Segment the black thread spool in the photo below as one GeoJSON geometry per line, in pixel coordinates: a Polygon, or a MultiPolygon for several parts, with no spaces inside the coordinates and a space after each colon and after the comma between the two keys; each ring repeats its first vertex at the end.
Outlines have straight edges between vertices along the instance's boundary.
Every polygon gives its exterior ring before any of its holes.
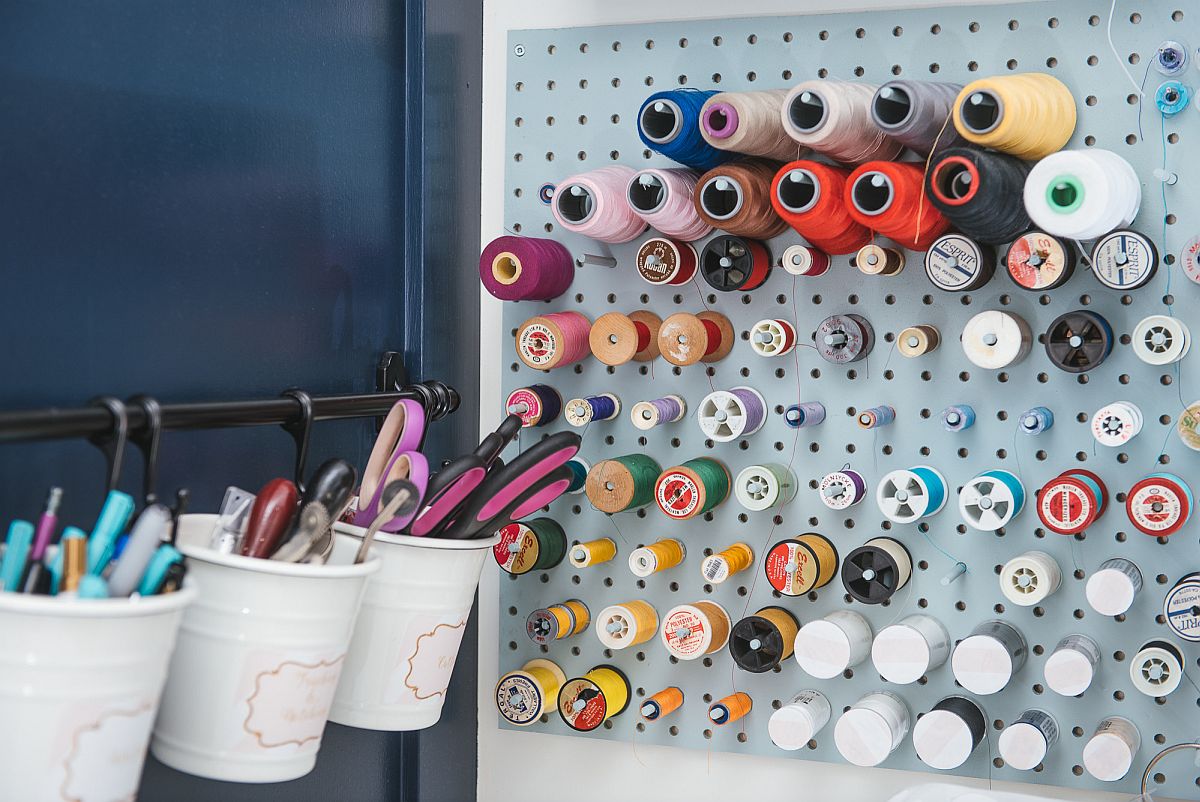
{"type": "Polygon", "coordinates": [[[912,567],[911,554],[903,544],[892,538],[878,537],[855,549],[846,556],[841,565],[841,576],[844,587],[851,597],[864,604],[880,604],[889,599],[911,579],[912,567]]]}
{"type": "Polygon", "coordinates": [[[950,696],[941,700],[927,713],[919,719],[913,731],[914,748],[922,762],[934,769],[953,770],[964,764],[986,736],[987,719],[980,707],[974,701],[962,696],[950,696]]]}
{"type": "Polygon", "coordinates": [[[1031,227],[1032,223],[1023,203],[1023,189],[1030,167],[1027,163],[1008,155],[967,147],[954,147],[939,153],[926,177],[926,193],[936,207],[960,232],[986,244],[996,245],[1012,241],[1031,227]]]}
{"type": "Polygon", "coordinates": [[[754,240],[732,235],[720,235],[706,243],[700,255],[700,271],[707,283],[715,289],[724,292],[740,291],[748,292],[762,286],[769,276],[771,268],[771,256],[764,243],[754,240]]]}
{"type": "Polygon", "coordinates": [[[799,627],[799,623],[791,612],[781,607],[768,607],[751,616],[739,620],[732,628],[728,645],[731,656],[738,667],[750,673],[764,673],[772,670],[793,654],[794,644],[799,627]]]}
{"type": "Polygon", "coordinates": [[[1052,322],[1045,335],[1045,347],[1048,358],[1058,368],[1068,373],[1081,374],[1098,368],[1112,352],[1114,336],[1112,328],[1106,319],[1100,315],[1086,310],[1076,310],[1061,315],[1052,322]]]}

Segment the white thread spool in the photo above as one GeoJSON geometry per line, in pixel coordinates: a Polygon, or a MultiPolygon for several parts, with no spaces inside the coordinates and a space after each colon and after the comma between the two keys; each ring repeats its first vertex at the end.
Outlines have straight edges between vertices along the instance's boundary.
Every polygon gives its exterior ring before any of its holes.
{"type": "Polygon", "coordinates": [[[1165,640],[1155,640],[1144,643],[1130,662],[1129,673],[1132,684],[1142,694],[1152,697],[1166,697],[1178,688],[1182,680],[1185,667],[1185,662],[1181,650],[1172,643],[1165,640]]]}
{"type": "Polygon", "coordinates": [[[795,642],[794,653],[796,661],[807,674],[819,679],[831,679],[865,660],[871,649],[872,629],[866,618],[852,610],[837,610],[820,619],[809,622],[798,631],[795,642]]]}
{"type": "Polygon", "coordinates": [[[768,722],[768,733],[772,741],[778,748],[788,751],[796,751],[808,744],[826,725],[831,717],[831,706],[827,698],[817,690],[804,690],[795,696],[780,708],[773,712],[768,722]]]}
{"type": "Polygon", "coordinates": [[[1141,320],[1134,329],[1131,338],[1131,347],[1135,355],[1145,363],[1157,366],[1167,365],[1180,361],[1190,351],[1190,331],[1186,324],[1178,318],[1161,315],[1151,315],[1141,320]]]}
{"type": "Polygon", "coordinates": [[[939,621],[931,616],[923,614],[912,614],[878,632],[871,649],[872,662],[880,676],[887,681],[897,684],[912,684],[945,663],[951,651],[951,639],[946,627],[939,621]]]}
{"type": "Polygon", "coordinates": [[[1009,725],[1001,734],[998,741],[998,748],[1001,757],[1008,767],[1021,771],[1028,771],[1035,768],[1043,762],[1050,749],[1058,742],[1060,731],[1057,722],[1051,714],[1039,709],[1028,709],[1023,712],[1017,721],[1009,725]]]}
{"type": "Polygon", "coordinates": [[[1024,195],[1026,210],[1037,227],[1052,235],[1079,240],[1094,240],[1113,230],[1128,227],[1137,215],[1141,201],[1141,182],[1134,168],[1123,158],[1112,151],[1090,148],[1086,150],[1066,150],[1051,154],[1034,165],[1025,181],[1024,195]]]}
{"type": "Polygon", "coordinates": [[[1021,362],[1030,352],[1032,345],[1032,335],[1028,323],[1019,315],[998,310],[989,310],[980,313],[971,318],[964,327],[961,338],[964,353],[973,364],[984,369],[999,370],[1021,362]]]}
{"type": "Polygon", "coordinates": [[[1004,621],[994,619],[980,623],[966,639],[962,640],[952,653],[951,664],[954,677],[966,691],[979,695],[989,695],[1002,691],[1027,660],[1028,650],[1025,639],[1019,631],[1004,621]]]}
{"type": "Polygon", "coordinates": [[[1137,405],[1128,401],[1117,401],[1098,409],[1091,421],[1091,431],[1098,444],[1109,447],[1121,447],[1139,434],[1142,429],[1144,421],[1143,414],[1137,405]]]}
{"type": "Polygon", "coordinates": [[[1093,639],[1083,634],[1073,634],[1065,637],[1057,644],[1053,652],[1046,661],[1043,671],[1046,684],[1051,690],[1063,696],[1079,696],[1089,688],[1094,678],[1101,656],[1100,648],[1093,639]]]}
{"type": "Polygon", "coordinates": [[[1113,782],[1121,779],[1129,772],[1141,744],[1141,736],[1135,724],[1124,717],[1108,717],[1101,722],[1083,750],[1083,766],[1091,776],[1100,781],[1113,782]]]}
{"type": "Polygon", "coordinates": [[[1087,600],[1092,609],[1101,615],[1112,616],[1122,615],[1130,609],[1137,595],[1143,587],[1142,573],[1136,564],[1124,558],[1112,558],[1103,562],[1096,571],[1092,573],[1087,582],[1085,590],[1087,600]]]}
{"type": "Polygon", "coordinates": [[[741,471],[734,480],[734,493],[739,503],[749,511],[762,511],[791,502],[796,495],[797,485],[795,477],[791,470],[782,464],[768,463],[760,465],[751,465],[741,471]]]}
{"type": "Polygon", "coordinates": [[[1007,600],[1018,606],[1031,607],[1039,604],[1060,588],[1062,576],[1061,570],[1052,556],[1042,551],[1030,551],[1015,557],[1004,564],[999,577],[1000,590],[1007,600]]]}
{"type": "Polygon", "coordinates": [[[839,718],[834,731],[835,745],[843,758],[854,765],[862,767],[879,766],[902,743],[911,726],[911,715],[903,700],[887,691],[877,691],[864,696],[839,718]]]}

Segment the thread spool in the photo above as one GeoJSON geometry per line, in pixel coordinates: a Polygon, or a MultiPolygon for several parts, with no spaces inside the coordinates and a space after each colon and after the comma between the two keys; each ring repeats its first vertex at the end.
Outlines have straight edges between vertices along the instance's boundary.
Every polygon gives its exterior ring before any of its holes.
{"type": "Polygon", "coordinates": [[[1158,251],[1151,240],[1138,232],[1130,230],[1118,230],[1107,234],[1096,243],[1092,250],[1091,267],[1094,276],[1106,287],[1123,292],[1135,290],[1147,284],[1155,276],[1159,260],[1158,251]]]}
{"type": "Polygon", "coordinates": [[[686,415],[687,408],[684,399],[676,395],[669,395],[649,401],[638,402],[631,410],[631,421],[636,428],[645,431],[664,424],[677,422],[683,419],[686,415]]]}
{"type": "Polygon", "coordinates": [[[606,393],[595,396],[590,396],[573,399],[566,404],[567,411],[566,420],[572,427],[583,427],[593,422],[599,422],[613,420],[619,415],[621,407],[619,399],[615,395],[606,393]]]}
{"type": "Polygon", "coordinates": [[[947,495],[946,480],[940,472],[929,466],[916,466],[910,469],[895,470],[885,475],[876,489],[876,501],[884,516],[895,523],[908,524],[938,513],[945,506],[947,495]]]}
{"type": "Polygon", "coordinates": [[[771,257],[766,247],[762,242],[731,235],[721,235],[706,243],[700,255],[699,269],[706,282],[715,289],[722,292],[742,291],[747,293],[761,286],[771,274],[771,257]]]}
{"type": "Polygon", "coordinates": [[[802,670],[814,678],[831,680],[863,662],[870,653],[873,633],[870,624],[862,615],[850,610],[838,610],[803,626],[796,635],[794,648],[796,660],[802,670]]]}
{"type": "Polygon", "coordinates": [[[835,161],[850,164],[858,164],[874,160],[891,160],[899,156],[904,146],[886,135],[872,119],[872,102],[878,87],[865,83],[830,80],[812,80],[799,83],[787,93],[781,111],[781,120],[788,135],[801,145],[821,153],[835,161]]]}
{"type": "Polygon", "coordinates": [[[1007,561],[1003,566],[999,575],[999,583],[1001,592],[1008,601],[1018,606],[1031,607],[1040,604],[1060,588],[1062,576],[1061,571],[1053,556],[1041,551],[1028,551],[1007,561]]]}
{"type": "Polygon", "coordinates": [[[660,638],[668,653],[681,660],[695,660],[725,648],[729,640],[731,624],[728,614],[721,605],[707,601],[699,601],[692,604],[679,605],[671,610],[664,616],[660,632],[660,638]]]}
{"type": "Polygon", "coordinates": [[[732,545],[718,553],[710,555],[703,560],[701,567],[701,575],[706,583],[721,584],[734,575],[750,567],[753,563],[754,557],[753,552],[747,544],[739,542],[732,545]]]}
{"type": "MultiPolygon", "coordinates": [[[[845,186],[850,174],[849,170],[812,161],[801,160],[787,163],[776,174],[771,185],[771,203],[777,215],[810,243],[824,253],[841,255],[853,253],[871,240],[871,231],[850,214],[845,199],[845,186]]],[[[827,265],[818,272],[804,271],[801,275],[818,275],[827,269],[827,265]]],[[[785,252],[784,268],[794,273],[785,252]]]]}
{"type": "Polygon", "coordinates": [[[1101,563],[1097,570],[1089,576],[1085,589],[1085,594],[1089,604],[1097,613],[1107,616],[1116,616],[1125,614],[1132,606],[1137,594],[1143,589],[1143,576],[1137,565],[1131,561],[1124,558],[1111,558],[1101,563]]]}
{"type": "Polygon", "coordinates": [[[867,494],[865,478],[858,472],[847,467],[825,475],[819,483],[818,490],[822,503],[831,510],[845,510],[861,502],[867,494]]]}
{"type": "Polygon", "coordinates": [[[635,263],[639,276],[648,283],[658,286],[677,286],[688,283],[695,274],[699,258],[694,246],[688,242],[679,241],[664,237],[653,237],[646,240],[639,246],[635,259],[635,263]]]}
{"type": "Polygon", "coordinates": [[[1072,276],[1075,264],[1075,252],[1059,239],[1043,232],[1033,231],[1023,235],[1013,242],[1006,255],[1005,262],[1009,276],[1020,288],[1035,292],[1044,292],[1061,286],[1072,276]]]}
{"type": "Polygon", "coordinates": [[[990,470],[975,476],[964,485],[959,494],[959,510],[964,522],[976,530],[994,532],[1010,524],[1023,510],[1026,497],[1024,485],[1014,473],[1003,470],[990,470]]]}
{"type": "Polygon", "coordinates": [[[1121,447],[1143,430],[1144,419],[1141,410],[1137,405],[1127,401],[1117,401],[1100,408],[1093,416],[1091,422],[1091,431],[1098,444],[1108,447],[1121,447]]]}
{"type": "Polygon", "coordinates": [[[962,335],[962,344],[965,355],[977,367],[992,370],[1000,370],[1019,363],[1029,354],[1032,344],[1032,336],[1028,324],[1018,314],[996,310],[988,310],[973,316],[965,326],[962,335]]]}
{"type": "Polygon", "coordinates": [[[829,254],[814,247],[796,244],[785,249],[780,265],[789,273],[796,276],[816,277],[825,274],[831,265],[829,254]]]}
{"type": "Polygon", "coordinates": [[[873,329],[868,321],[861,316],[851,313],[833,315],[824,319],[817,327],[814,338],[818,354],[825,360],[834,364],[848,364],[866,358],[873,349],[875,338],[873,329]]]}
{"type": "Polygon", "coordinates": [[[608,649],[619,650],[646,642],[657,634],[659,618],[655,609],[647,602],[640,599],[604,608],[597,617],[595,631],[602,645],[608,649]]]}
{"type": "Polygon", "coordinates": [[[1169,77],[1181,74],[1185,71],[1188,65],[1188,50],[1185,46],[1174,40],[1166,40],[1159,45],[1152,63],[1155,69],[1162,74],[1169,77]]]}
{"type": "Polygon", "coordinates": [[[1168,537],[1176,533],[1189,521],[1194,505],[1193,495],[1189,485],[1180,476],[1170,473],[1155,473],[1137,481],[1126,495],[1126,512],[1131,523],[1142,533],[1155,537],[1168,537]]]}
{"type": "Polygon", "coordinates": [[[953,405],[943,410],[940,417],[944,429],[953,432],[959,432],[971,428],[976,420],[976,413],[970,405],[960,404],[962,405],[953,405]]]}
{"type": "Polygon", "coordinates": [[[949,292],[963,292],[976,290],[985,285],[993,275],[995,263],[994,249],[958,234],[950,233],[936,239],[925,254],[924,264],[927,277],[939,289],[949,292]]]}
{"type": "Polygon", "coordinates": [[[646,222],[631,210],[626,200],[626,187],[637,171],[625,165],[611,165],[572,176],[557,185],[551,200],[551,210],[558,225],[565,230],[603,242],[615,244],[629,242],[646,230],[646,222]]]}
{"type": "Polygon", "coordinates": [[[775,746],[786,751],[796,751],[808,745],[827,724],[831,717],[832,710],[829,700],[817,690],[804,690],[795,696],[781,707],[773,712],[768,722],[768,734],[775,746]]]}
{"type": "Polygon", "coordinates": [[[1098,368],[1111,354],[1115,337],[1111,326],[1103,316],[1086,310],[1075,310],[1059,316],[1051,324],[1046,333],[1045,346],[1047,356],[1054,365],[1065,372],[1079,374],[1098,368]]]}
{"type": "Polygon", "coordinates": [[[548,301],[559,297],[569,288],[574,276],[574,266],[570,252],[556,240],[514,236],[501,236],[491,241],[484,249],[480,257],[479,270],[482,284],[491,295],[505,301],[539,300],[548,301]]]}
{"type": "Polygon", "coordinates": [[[574,310],[536,316],[525,321],[518,329],[515,342],[517,355],[527,367],[539,370],[549,370],[578,362],[590,355],[589,336],[591,323],[587,317],[574,310]]]}
{"type": "Polygon", "coordinates": [[[882,405],[864,410],[859,413],[857,417],[857,422],[860,428],[868,430],[890,425],[895,422],[895,411],[893,407],[886,405],[882,405]]]}
{"type": "Polygon", "coordinates": [[[738,386],[727,391],[718,390],[706,395],[697,407],[696,419],[702,433],[708,438],[718,442],[729,442],[752,435],[761,429],[767,417],[767,406],[764,398],[756,389],[746,386],[738,386]]]}
{"type": "Polygon", "coordinates": [[[572,566],[578,568],[590,567],[611,561],[617,555],[617,545],[611,538],[600,538],[571,546],[569,553],[569,559],[572,566]]]}
{"type": "Polygon", "coordinates": [[[634,549],[628,559],[628,565],[631,572],[636,576],[643,578],[658,572],[670,569],[682,563],[686,555],[686,551],[682,542],[676,539],[662,539],[652,544],[634,549]]]}
{"type": "Polygon", "coordinates": [[[1114,782],[1120,780],[1129,772],[1141,744],[1141,736],[1135,724],[1126,718],[1113,716],[1103,719],[1083,749],[1082,760],[1084,769],[1095,779],[1106,782],[1114,782]]]}
{"type": "Polygon", "coordinates": [[[897,349],[902,356],[913,359],[935,351],[940,343],[940,333],[934,325],[922,324],[915,326],[909,327],[901,331],[897,337],[897,349]]]}
{"type": "Polygon", "coordinates": [[[1181,683],[1186,664],[1181,650],[1172,643],[1164,640],[1152,640],[1144,643],[1131,660],[1129,670],[1130,679],[1135,688],[1144,695],[1157,698],[1164,698],[1174,692],[1181,683]]]}
{"type": "Polygon", "coordinates": [[[659,349],[664,359],[675,366],[689,366],[699,362],[712,363],[724,359],[732,350],[735,339],[733,327],[728,318],[717,312],[705,311],[696,315],[677,313],[665,319],[659,331],[659,349]]]}
{"type": "Polygon", "coordinates": [[[801,596],[825,586],[834,578],[838,569],[838,552],[830,540],[816,533],[807,533],[794,538],[782,540],[771,547],[764,561],[764,573],[770,585],[784,596],[801,596]]]}
{"type": "Polygon", "coordinates": [[[1046,484],[1038,494],[1038,513],[1043,526],[1059,534],[1073,535],[1082,533],[1102,515],[1107,505],[1108,494],[1106,485],[1095,473],[1081,469],[1075,469],[1065,472],[1046,484]]]}
{"type": "Polygon", "coordinates": [[[702,135],[699,120],[701,110],[706,100],[718,93],[714,91],[684,88],[651,94],[643,103],[638,113],[638,133],[645,146],[669,159],[700,171],[708,170],[734,157],[734,154],[715,148],[706,142],[702,135]]]}
{"type": "Polygon", "coordinates": [[[790,503],[796,494],[797,488],[795,477],[791,470],[785,466],[777,463],[768,463],[748,466],[739,473],[734,482],[734,493],[739,503],[749,511],[761,511],[790,503]]]}
{"type": "Polygon", "coordinates": [[[1164,598],[1163,613],[1168,627],[1174,635],[1190,643],[1200,642],[1200,573],[1191,573],[1178,580],[1164,598]]]}
{"type": "Polygon", "coordinates": [[[701,457],[693,459],[662,472],[658,478],[654,491],[654,497],[660,509],[670,518],[676,520],[686,520],[705,514],[725,501],[729,494],[731,479],[726,467],[715,459],[701,457]]]}
{"type": "Polygon", "coordinates": [[[939,154],[926,176],[926,193],[930,200],[959,232],[988,245],[998,245],[1013,241],[1033,225],[1023,202],[1023,192],[1030,168],[1025,162],[1008,155],[964,147],[947,150],[939,154]]]}
{"type": "Polygon", "coordinates": [[[760,356],[767,357],[783,356],[794,350],[797,340],[796,328],[788,321],[781,319],[764,319],[755,323],[750,331],[750,342],[752,350],[760,356]]]}
{"type": "Polygon", "coordinates": [[[921,614],[914,614],[905,617],[898,622],[884,628],[877,634],[871,647],[872,663],[882,678],[889,682],[902,685],[912,684],[944,664],[950,655],[951,639],[944,625],[932,616],[921,614]]]}
{"type": "Polygon", "coordinates": [[[510,393],[505,403],[505,408],[508,413],[518,415],[521,419],[521,425],[525,428],[545,426],[557,419],[562,410],[562,397],[553,387],[542,384],[535,384],[527,387],[517,389],[510,393]]]}
{"type": "Polygon", "coordinates": [[[791,612],[781,607],[770,606],[761,609],[753,615],[741,619],[734,625],[729,642],[729,651],[734,662],[740,669],[752,673],[763,673],[773,670],[792,655],[799,624],[791,612]]]}
{"type": "Polygon", "coordinates": [[[497,533],[499,540],[493,548],[493,555],[500,568],[507,573],[518,576],[534,571],[546,571],[560,564],[566,552],[566,536],[561,526],[551,518],[538,518],[522,522],[513,522],[500,529],[497,533]]]}
{"type": "Polygon", "coordinates": [[[780,111],[788,90],[767,90],[755,92],[719,93],[706,100],[700,115],[701,131],[705,141],[714,147],[722,150],[785,161],[797,158],[804,149],[789,137],[784,129],[780,111]]]}
{"type": "Polygon", "coordinates": [[[1181,442],[1192,451],[1200,451],[1200,401],[1191,403],[1179,416],[1176,428],[1176,433],[1181,442]]]}
{"type": "Polygon", "coordinates": [[[861,247],[854,258],[854,264],[864,275],[879,276],[891,276],[896,275],[903,271],[906,263],[904,252],[897,249],[885,247],[872,243],[861,247]]]}
{"type": "Polygon", "coordinates": [[[897,540],[886,537],[878,537],[868,541],[848,554],[842,564],[841,575],[843,586],[851,597],[864,604],[882,604],[908,583],[912,574],[912,558],[906,547],[897,540]]]}
{"type": "Polygon", "coordinates": [[[1027,644],[1022,634],[1008,623],[996,619],[979,623],[967,638],[959,642],[952,653],[951,664],[955,679],[965,690],[978,695],[991,695],[1004,689],[1026,661],[1028,653],[1027,644]]]}
{"type": "Polygon", "coordinates": [[[1050,750],[1058,742],[1060,731],[1057,722],[1050,713],[1039,709],[1026,709],[1017,720],[1004,729],[998,740],[998,747],[1001,757],[1007,766],[1019,771],[1029,771],[1042,764],[1050,750]]]}
{"type": "Polygon", "coordinates": [[[924,251],[949,228],[949,222],[924,195],[924,170],[919,166],[911,163],[880,161],[870,161],[856,169],[848,179],[845,191],[845,202],[849,212],[857,222],[911,250],[924,251]]]}
{"type": "Polygon", "coordinates": [[[509,723],[519,726],[528,726],[537,721],[545,712],[547,705],[555,704],[561,687],[566,680],[565,674],[557,664],[547,659],[533,659],[525,663],[520,669],[509,672],[501,677],[496,686],[495,701],[499,713],[509,723]]]}
{"type": "Polygon", "coordinates": [[[615,312],[605,314],[597,318],[590,328],[589,339],[590,350],[597,359],[607,365],[616,366],[624,364],[632,360],[640,362],[652,361],[659,356],[658,336],[662,321],[657,315],[646,310],[637,310],[627,315],[615,312]]]}
{"type": "Polygon", "coordinates": [[[1131,338],[1131,346],[1135,355],[1145,363],[1157,366],[1169,365],[1182,360],[1190,350],[1190,331],[1186,324],[1178,318],[1161,315],[1151,315],[1141,320],[1134,329],[1131,338]]]}
{"type": "Polygon", "coordinates": [[[1059,695],[1071,697],[1082,695],[1091,685],[1101,658],[1100,648],[1093,639],[1083,634],[1072,634],[1061,639],[1044,665],[1044,677],[1047,687],[1059,695]]]}
{"type": "Polygon", "coordinates": [[[545,645],[574,636],[586,630],[591,621],[589,608],[581,600],[572,599],[564,602],[533,611],[528,617],[526,623],[526,632],[531,641],[540,645],[545,645]]]}
{"type": "Polygon", "coordinates": [[[586,479],[591,466],[585,461],[577,457],[568,461],[566,464],[571,471],[572,477],[571,481],[567,488],[568,493],[577,495],[584,492],[586,484],[586,479]]]}
{"type": "Polygon", "coordinates": [[[1020,73],[977,80],[965,86],[956,98],[953,117],[956,130],[967,141],[1027,160],[1044,158],[1065,146],[1074,131],[1077,117],[1074,99],[1069,88],[1058,79],[1044,73],[1020,73]]]}
{"type": "Polygon", "coordinates": [[[644,721],[655,721],[665,717],[679,709],[684,704],[684,695],[681,689],[674,686],[670,686],[646,698],[641,704],[640,712],[644,721]]]}
{"type": "Polygon", "coordinates": [[[791,428],[803,428],[817,425],[825,420],[826,412],[824,405],[819,402],[805,402],[798,404],[792,405],[787,408],[784,416],[786,424],[791,428]]]}
{"type": "Polygon", "coordinates": [[[1127,228],[1137,215],[1141,201],[1141,183],[1134,168],[1122,157],[1111,151],[1090,149],[1062,151],[1048,156],[1033,166],[1026,180],[1023,196],[1026,209],[1034,225],[1052,235],[1078,240],[1096,239],[1113,230],[1127,228]]]}
{"type": "Polygon", "coordinates": [[[953,126],[947,124],[951,118],[955,101],[963,86],[956,84],[898,79],[887,82],[877,89],[872,99],[871,110],[872,120],[877,127],[892,139],[926,157],[936,148],[940,152],[957,144],[961,140],[953,126]]]}
{"type": "Polygon", "coordinates": [[[949,696],[937,702],[929,712],[919,718],[913,728],[913,744],[918,757],[927,766],[939,770],[953,770],[963,765],[983,740],[987,732],[988,721],[984,713],[976,703],[964,696],[949,696]]]}
{"type": "Polygon", "coordinates": [[[625,710],[631,696],[630,684],[624,673],[614,666],[601,665],[594,668],[581,677],[568,680],[561,687],[558,698],[558,707],[561,718],[572,729],[581,732],[591,732],[625,710]]]}
{"type": "Polygon", "coordinates": [[[723,726],[738,721],[752,711],[753,703],[751,697],[744,693],[738,692],[725,697],[711,704],[708,713],[709,719],[717,726],[723,726]]]}
{"type": "Polygon", "coordinates": [[[597,463],[588,474],[585,491],[591,504],[602,512],[613,514],[643,507],[652,502],[654,497],[654,484],[661,470],[657,462],[643,454],[631,454],[597,463]]]}
{"type": "Polygon", "coordinates": [[[1031,436],[1040,435],[1052,428],[1054,421],[1054,416],[1051,410],[1043,406],[1037,406],[1027,410],[1018,416],[1018,428],[1024,434],[1031,436]]]}
{"type": "Polygon", "coordinates": [[[771,204],[771,185],[779,164],[756,159],[745,159],[723,165],[707,172],[700,177],[693,200],[700,218],[711,227],[754,240],[768,240],[783,233],[788,225],[776,214],[771,204]]]}
{"type": "Polygon", "coordinates": [[[840,717],[835,726],[834,735],[835,744],[842,757],[852,764],[861,767],[873,767],[881,764],[901,745],[911,726],[911,715],[903,700],[897,696],[885,691],[877,691],[863,696],[840,717]]]}
{"type": "Polygon", "coordinates": [[[630,180],[626,190],[626,198],[633,212],[642,218],[646,223],[666,236],[688,242],[701,239],[711,233],[712,228],[699,217],[692,200],[699,173],[693,170],[673,168],[646,168],[637,172],[630,180]]]}
{"type": "Polygon", "coordinates": [[[1188,107],[1192,96],[1192,90],[1188,85],[1181,82],[1172,80],[1163,83],[1156,89],[1154,97],[1155,105],[1162,116],[1168,119],[1175,116],[1188,107]]]}

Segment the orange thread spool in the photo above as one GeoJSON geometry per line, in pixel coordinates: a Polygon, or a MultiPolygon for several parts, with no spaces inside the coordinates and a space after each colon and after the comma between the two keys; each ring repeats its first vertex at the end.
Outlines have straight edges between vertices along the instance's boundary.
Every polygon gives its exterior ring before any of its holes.
{"type": "Polygon", "coordinates": [[[776,173],[771,186],[771,203],[777,214],[812,245],[826,253],[842,255],[853,253],[871,240],[869,228],[856,220],[847,208],[844,189],[851,171],[807,160],[799,160],[787,164],[776,173]]]}
{"type": "Polygon", "coordinates": [[[640,709],[642,717],[647,721],[654,721],[667,716],[679,709],[684,701],[684,694],[680,688],[672,686],[658,692],[644,700],[640,709]]]}
{"type": "Polygon", "coordinates": [[[751,697],[747,694],[739,692],[730,695],[713,703],[709,709],[709,718],[716,726],[723,726],[741,719],[751,711],[753,704],[751,697]]]}
{"type": "Polygon", "coordinates": [[[857,222],[893,240],[908,249],[922,251],[927,250],[934,241],[949,228],[949,222],[924,194],[924,171],[918,164],[874,161],[864,164],[851,173],[844,190],[844,202],[849,212],[857,222]]]}

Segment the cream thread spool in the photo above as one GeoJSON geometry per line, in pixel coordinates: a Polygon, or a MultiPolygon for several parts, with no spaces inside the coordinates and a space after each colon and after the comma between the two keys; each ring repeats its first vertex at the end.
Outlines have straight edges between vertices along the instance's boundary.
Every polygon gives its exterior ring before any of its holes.
{"type": "Polygon", "coordinates": [[[706,557],[701,566],[701,574],[706,583],[721,584],[734,575],[750,567],[753,563],[754,557],[752,549],[747,544],[738,542],[720,552],[706,557]]]}
{"type": "Polygon", "coordinates": [[[1073,697],[1083,694],[1091,685],[1101,658],[1100,648],[1092,638],[1083,634],[1073,634],[1062,638],[1046,661],[1043,670],[1046,685],[1053,691],[1063,696],[1073,697]]]}
{"type": "Polygon", "coordinates": [[[568,553],[570,562],[573,567],[582,568],[598,565],[612,560],[617,554],[616,542],[609,538],[601,538],[596,540],[577,544],[571,547],[568,553]]]}
{"type": "Polygon", "coordinates": [[[844,588],[851,597],[864,604],[881,604],[907,585],[912,575],[912,558],[906,547],[900,541],[887,537],[876,537],[852,551],[842,563],[841,577],[844,588]]]}
{"type": "Polygon", "coordinates": [[[1017,364],[1027,357],[1032,347],[1033,338],[1027,322],[1017,314],[995,310],[988,310],[980,313],[971,318],[964,327],[961,340],[965,355],[976,366],[984,369],[998,370],[1017,364]]]}
{"type": "Polygon", "coordinates": [[[1034,769],[1043,762],[1049,751],[1059,741],[1060,731],[1057,722],[1051,714],[1039,709],[1026,709],[1016,721],[1005,728],[998,739],[998,750],[1006,765],[1016,770],[1027,771],[1034,769]]]}
{"type": "Polygon", "coordinates": [[[934,617],[923,614],[912,614],[886,627],[877,634],[871,648],[872,662],[881,677],[889,682],[902,685],[914,683],[945,663],[951,652],[951,639],[945,626],[934,617]]]}
{"type": "Polygon", "coordinates": [[[1114,716],[1103,719],[1083,749],[1082,763],[1084,767],[1091,776],[1098,780],[1106,782],[1114,782],[1123,778],[1129,771],[1140,748],[1141,740],[1140,732],[1134,723],[1128,719],[1114,716]]]}
{"type": "Polygon", "coordinates": [[[534,659],[525,663],[521,669],[510,672],[501,677],[496,686],[495,699],[498,712],[509,723],[519,726],[528,726],[538,721],[549,705],[556,704],[559,690],[566,681],[566,675],[556,663],[545,659],[534,659]]]}
{"type": "Polygon", "coordinates": [[[1162,698],[1168,696],[1178,688],[1182,680],[1186,664],[1182,652],[1175,644],[1165,640],[1152,640],[1143,644],[1130,662],[1129,673],[1132,684],[1141,693],[1149,697],[1162,698]]]}
{"type": "Polygon", "coordinates": [[[788,751],[796,751],[806,746],[829,722],[832,712],[829,700],[817,690],[806,690],[799,693],[772,714],[768,722],[768,734],[772,741],[778,748],[788,751]]]}
{"type": "Polygon", "coordinates": [[[636,576],[643,578],[658,572],[670,569],[682,563],[686,556],[686,549],[681,541],[674,539],[662,539],[648,546],[642,546],[631,552],[628,561],[630,571],[636,576]]]}
{"type": "Polygon", "coordinates": [[[901,355],[907,358],[915,358],[931,353],[937,349],[940,343],[940,334],[937,328],[928,324],[921,324],[904,329],[900,332],[896,339],[897,349],[901,355]]]}
{"type": "Polygon", "coordinates": [[[635,600],[623,604],[613,605],[603,609],[597,617],[595,630],[598,638],[605,648],[619,650],[645,642],[654,637],[658,630],[658,615],[653,606],[642,600],[635,600]]]}
{"type": "Polygon", "coordinates": [[[708,601],[699,601],[693,604],[680,605],[667,612],[663,618],[660,633],[661,640],[668,653],[681,660],[695,660],[723,649],[728,642],[731,624],[728,614],[722,606],[708,601]]]}
{"type": "Polygon", "coordinates": [[[902,272],[906,264],[905,253],[901,249],[888,248],[874,244],[868,244],[859,250],[854,259],[855,266],[865,275],[886,277],[895,276],[902,272]]]}
{"type": "Polygon", "coordinates": [[[952,653],[951,664],[955,679],[969,692],[979,695],[990,695],[1003,690],[1026,662],[1028,655],[1028,648],[1024,636],[1015,628],[998,618],[980,623],[965,640],[960,641],[952,653]]]}
{"type": "Polygon", "coordinates": [[[877,691],[864,696],[839,718],[834,731],[835,744],[842,757],[852,764],[861,767],[871,767],[880,765],[901,745],[911,726],[911,715],[905,703],[900,697],[885,691],[877,691]]]}
{"type": "Polygon", "coordinates": [[[1040,604],[1061,587],[1062,575],[1061,570],[1052,556],[1042,551],[1029,551],[1010,559],[1002,568],[999,577],[1000,590],[1008,601],[1019,606],[1030,607],[1040,604]]]}
{"type": "Polygon", "coordinates": [[[866,618],[852,610],[837,610],[820,619],[809,622],[798,631],[795,640],[794,652],[797,663],[809,675],[819,679],[831,679],[864,661],[871,651],[872,629],[866,618]]]}

